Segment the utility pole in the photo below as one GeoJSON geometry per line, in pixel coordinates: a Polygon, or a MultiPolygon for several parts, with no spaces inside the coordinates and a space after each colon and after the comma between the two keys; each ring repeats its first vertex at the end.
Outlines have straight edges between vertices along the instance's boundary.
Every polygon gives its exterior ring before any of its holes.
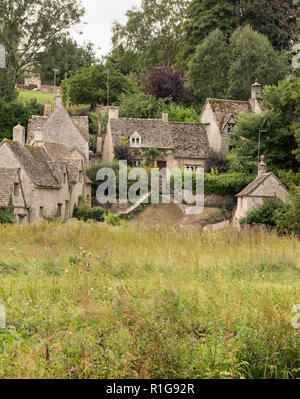
{"type": "Polygon", "coordinates": [[[110,76],[110,69],[107,69],[107,106],[109,106],[109,98],[110,92],[109,94],[110,88],[110,84],[109,86],[110,80],[109,82],[110,76]]]}
{"type": "Polygon", "coordinates": [[[265,133],[268,131],[266,130],[259,130],[259,134],[258,149],[258,163],[260,163],[260,156],[261,140],[261,133],[265,133]]]}
{"type": "Polygon", "coordinates": [[[53,69],[54,75],[54,85],[53,89],[54,93],[54,97],[56,94],[55,90],[56,84],[56,77],[59,72],[59,70],[57,69],[53,69]]]}

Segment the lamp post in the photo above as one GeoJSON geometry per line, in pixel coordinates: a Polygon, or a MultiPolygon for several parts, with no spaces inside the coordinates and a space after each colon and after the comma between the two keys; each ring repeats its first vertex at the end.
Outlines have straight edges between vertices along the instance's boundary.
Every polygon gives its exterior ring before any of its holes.
{"type": "Polygon", "coordinates": [[[260,161],[260,155],[261,139],[261,133],[264,133],[268,131],[266,130],[259,130],[259,134],[258,149],[258,164],[260,161]]]}
{"type": "Polygon", "coordinates": [[[110,89],[109,85],[110,73],[110,69],[107,69],[107,106],[109,106],[109,93],[110,95],[109,91],[110,89]]]}
{"type": "Polygon", "coordinates": [[[56,95],[55,91],[56,83],[56,77],[59,72],[59,70],[57,69],[53,69],[54,75],[54,89],[53,87],[54,93],[54,97],[56,95]]]}

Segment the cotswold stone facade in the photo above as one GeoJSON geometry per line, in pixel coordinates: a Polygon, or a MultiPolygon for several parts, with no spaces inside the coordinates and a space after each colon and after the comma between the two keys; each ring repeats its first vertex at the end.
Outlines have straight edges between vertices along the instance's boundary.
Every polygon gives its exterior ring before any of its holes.
{"type": "Polygon", "coordinates": [[[267,169],[266,165],[264,161],[264,157],[262,155],[261,160],[258,169],[258,176],[243,190],[237,195],[238,200],[238,204],[233,219],[233,223],[237,226],[239,226],[239,220],[247,215],[248,212],[262,205],[265,200],[269,199],[273,200],[278,199],[285,203],[288,201],[288,197],[289,193],[287,189],[272,172],[267,173],[267,169]]]}
{"type": "Polygon", "coordinates": [[[155,165],[161,169],[166,168],[171,170],[175,168],[185,168],[195,170],[200,167],[204,167],[209,153],[209,147],[206,132],[204,126],[200,123],[173,123],[168,121],[168,113],[163,113],[162,119],[149,119],[119,118],[117,108],[114,107],[109,109],[109,118],[103,150],[103,160],[110,161],[114,159],[114,148],[119,145],[122,138],[127,139],[131,148],[135,154],[135,165],[137,166],[143,163],[147,160],[147,150],[153,149],[157,150],[157,155],[155,158],[155,165]]]}
{"type": "Polygon", "coordinates": [[[262,114],[263,110],[261,103],[261,98],[262,86],[256,81],[251,87],[251,97],[249,101],[239,101],[220,99],[207,99],[202,111],[199,119],[205,126],[210,147],[215,151],[227,154],[230,150],[230,139],[234,134],[234,128],[236,124],[236,118],[241,115],[252,113],[262,114]]]}
{"type": "Polygon", "coordinates": [[[19,125],[14,128],[13,135],[13,140],[3,140],[0,145],[0,207],[7,207],[11,199],[13,204],[17,222],[22,223],[38,221],[48,217],[57,217],[63,220],[68,220],[73,214],[74,207],[78,202],[78,197],[84,195],[90,202],[91,196],[91,183],[85,174],[85,165],[88,160],[88,127],[85,119],[76,118],[72,119],[56,97],[56,108],[52,112],[51,105],[46,103],[44,117],[32,117],[28,131],[27,144],[25,144],[25,128],[19,125]]]}

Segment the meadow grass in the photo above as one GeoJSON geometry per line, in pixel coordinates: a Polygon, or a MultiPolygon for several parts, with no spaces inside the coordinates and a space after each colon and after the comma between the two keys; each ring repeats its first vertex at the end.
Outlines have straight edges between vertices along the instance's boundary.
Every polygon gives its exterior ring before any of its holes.
{"type": "Polygon", "coordinates": [[[281,237],[261,229],[249,229],[239,233],[232,230],[206,234],[195,228],[144,228],[127,225],[113,227],[94,223],[70,222],[66,224],[44,224],[37,226],[1,226],[0,231],[0,304],[5,305],[7,316],[7,328],[0,330],[0,378],[300,378],[300,331],[292,327],[292,307],[300,302],[300,242],[294,237],[281,237]]]}
{"type": "Polygon", "coordinates": [[[54,94],[52,93],[47,93],[36,91],[29,90],[17,89],[18,94],[18,98],[21,102],[26,103],[36,98],[37,102],[43,105],[48,101],[50,101],[53,106],[54,102],[54,94]]]}

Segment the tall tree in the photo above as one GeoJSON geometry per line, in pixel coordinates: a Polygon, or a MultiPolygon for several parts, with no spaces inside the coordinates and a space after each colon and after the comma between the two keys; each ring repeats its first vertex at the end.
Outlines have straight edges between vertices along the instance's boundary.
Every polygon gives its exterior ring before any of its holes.
{"type": "Polygon", "coordinates": [[[8,67],[12,73],[14,81],[23,74],[25,70],[33,66],[37,60],[37,54],[48,46],[54,38],[57,38],[68,31],[71,26],[79,22],[84,13],[84,9],[80,0],[1,0],[0,15],[0,42],[5,46],[6,50],[8,67]]]}
{"type": "Polygon", "coordinates": [[[109,95],[109,103],[111,104],[117,101],[120,95],[125,92],[130,92],[132,88],[130,80],[122,74],[117,69],[111,69],[109,76],[109,93],[107,88],[107,73],[108,71],[103,64],[97,64],[90,67],[84,67],[76,72],[71,74],[71,76],[63,82],[62,86],[63,99],[65,103],[74,104],[89,104],[93,108],[98,104],[107,104],[108,93],[109,95]]]}
{"type": "Polygon", "coordinates": [[[297,126],[300,126],[300,78],[293,80],[290,76],[282,81],[276,86],[266,86],[263,92],[263,98],[266,111],[263,115],[251,114],[247,116],[240,118],[235,130],[236,136],[235,140],[236,148],[230,156],[232,160],[237,159],[243,159],[246,161],[254,161],[257,165],[258,145],[258,138],[259,130],[265,130],[261,135],[261,148],[260,153],[265,155],[268,162],[269,167],[297,171],[300,165],[300,133],[297,137],[297,126]],[[249,140],[240,140],[241,137],[249,140]]]}
{"type": "Polygon", "coordinates": [[[181,63],[191,56],[200,42],[205,39],[210,32],[218,28],[223,32],[228,40],[230,36],[237,27],[249,24],[256,30],[261,33],[267,35],[273,46],[278,50],[285,49],[290,49],[297,36],[299,29],[297,22],[297,18],[300,14],[299,5],[297,5],[297,0],[199,0],[192,0],[187,8],[187,17],[184,26],[185,35],[184,44],[180,55],[181,63]]]}
{"type": "Polygon", "coordinates": [[[81,46],[69,37],[65,37],[60,40],[56,38],[51,42],[46,50],[38,54],[37,57],[38,64],[36,68],[37,72],[41,75],[41,79],[45,81],[52,81],[53,77],[53,68],[58,69],[57,81],[58,85],[65,78],[69,76],[70,72],[75,72],[85,66],[91,66],[95,58],[93,46],[90,42],[86,46],[81,46]]]}
{"type": "Polygon", "coordinates": [[[226,93],[228,81],[227,77],[231,59],[230,54],[230,49],[226,42],[224,35],[218,28],[215,31],[211,32],[208,36],[197,48],[189,64],[188,77],[188,83],[193,92],[195,102],[200,106],[204,104],[206,98],[224,98],[226,93]]]}
{"type": "Polygon", "coordinates": [[[238,28],[233,34],[230,40],[230,55],[231,61],[228,73],[228,84],[227,97],[238,100],[247,100],[249,97],[249,88],[255,79],[259,79],[260,83],[264,85],[276,84],[280,80],[284,78],[289,71],[288,63],[287,59],[276,51],[272,46],[267,37],[255,31],[249,25],[247,26],[238,28]]]}
{"type": "Polygon", "coordinates": [[[146,89],[149,94],[153,95],[157,98],[169,98],[175,102],[183,102],[187,100],[191,95],[191,91],[185,87],[185,81],[184,72],[180,70],[174,71],[168,66],[161,67],[154,67],[150,68],[150,73],[142,77],[141,83],[146,89]]]}
{"type": "Polygon", "coordinates": [[[177,54],[182,36],[182,28],[185,15],[186,6],[189,0],[142,0],[140,9],[135,7],[126,12],[127,20],[126,24],[122,25],[115,20],[113,28],[113,36],[112,40],[113,46],[113,58],[123,59],[126,53],[130,54],[131,59],[135,59],[135,69],[144,70],[148,67],[155,65],[160,66],[173,64],[177,54]]]}

